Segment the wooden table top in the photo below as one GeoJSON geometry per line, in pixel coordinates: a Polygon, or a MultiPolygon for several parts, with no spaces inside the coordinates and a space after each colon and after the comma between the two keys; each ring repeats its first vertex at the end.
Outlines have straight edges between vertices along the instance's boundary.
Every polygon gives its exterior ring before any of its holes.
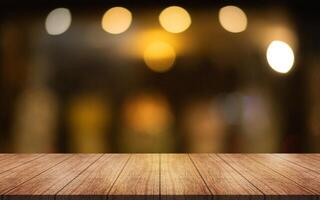
{"type": "Polygon", "coordinates": [[[320,199],[320,154],[0,154],[0,191],[1,199],[91,199],[172,199],[254,199],[320,199]]]}

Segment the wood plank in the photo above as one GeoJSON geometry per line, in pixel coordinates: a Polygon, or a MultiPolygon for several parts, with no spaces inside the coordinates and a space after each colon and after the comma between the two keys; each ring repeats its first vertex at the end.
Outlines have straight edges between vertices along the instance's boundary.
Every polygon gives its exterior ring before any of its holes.
{"type": "Polygon", "coordinates": [[[311,154],[272,154],[278,157],[286,160],[302,167],[304,167],[313,171],[317,173],[320,173],[320,160],[313,159],[311,154]]]}
{"type": "Polygon", "coordinates": [[[0,173],[2,173],[9,170],[17,167],[33,160],[39,158],[39,157],[45,155],[43,154],[2,154],[0,157],[1,162],[0,163],[0,173]]]}
{"type": "Polygon", "coordinates": [[[160,155],[156,154],[134,154],[130,159],[109,193],[109,199],[152,199],[156,200],[159,199],[160,191],[160,167],[159,169],[160,161],[160,155]]]}
{"type": "Polygon", "coordinates": [[[34,160],[18,167],[5,172],[1,174],[0,175],[0,194],[2,195],[7,192],[13,189],[19,185],[27,181],[40,174],[70,157],[71,157],[71,155],[63,154],[47,154],[47,155],[34,160]]]}
{"type": "Polygon", "coordinates": [[[243,154],[219,154],[218,156],[231,166],[262,192],[265,194],[265,199],[316,199],[317,197],[310,191],[300,186],[291,180],[279,174],[262,164],[247,156],[243,154]]]}
{"type": "Polygon", "coordinates": [[[65,187],[57,194],[56,199],[60,200],[71,199],[91,199],[89,200],[98,199],[106,199],[107,194],[110,192],[112,186],[118,177],[120,173],[124,167],[130,156],[129,154],[105,154],[75,179],[65,187]]]}
{"type": "Polygon", "coordinates": [[[60,163],[49,169],[43,173],[18,186],[3,196],[3,200],[10,199],[24,199],[31,196],[38,196],[37,199],[54,199],[54,195],[56,194],[65,186],[87,168],[100,157],[103,155],[101,154],[74,154],[72,157],[60,163]]]}
{"type": "Polygon", "coordinates": [[[308,157],[312,159],[320,161],[320,154],[316,154],[315,153],[311,154],[306,154],[306,157],[308,157]]]}
{"type": "Polygon", "coordinates": [[[320,174],[314,172],[310,170],[282,159],[278,157],[271,154],[257,154],[253,155],[248,155],[248,157],[252,158],[280,174],[288,178],[294,182],[305,188],[309,190],[311,190],[315,193],[320,194],[320,174]]]}
{"type": "Polygon", "coordinates": [[[0,153],[0,161],[7,159],[13,156],[13,155],[17,155],[16,154],[4,153],[0,153]]]}
{"type": "Polygon", "coordinates": [[[232,199],[264,199],[263,194],[255,187],[242,176],[216,155],[214,154],[190,154],[191,159],[195,164],[210,190],[215,196],[220,197],[217,199],[230,199],[230,195],[232,195],[232,199]]]}
{"type": "Polygon", "coordinates": [[[0,174],[0,200],[15,199],[57,199],[61,200],[96,199],[178,199],[257,199],[263,198],[268,199],[319,199],[320,191],[320,184],[319,161],[313,158],[315,154],[305,154],[301,155],[285,154],[276,155],[272,154],[189,154],[132,154],[90,154],[47,154],[43,156],[39,154],[29,155],[9,154],[0,154],[0,169],[7,169],[0,174]],[[7,164],[12,167],[7,168],[7,164]]]}
{"type": "Polygon", "coordinates": [[[161,154],[160,165],[161,166],[160,173],[160,183],[161,187],[160,191],[161,195],[161,199],[211,199],[211,194],[205,183],[198,172],[188,155],[184,154],[161,154]]]}

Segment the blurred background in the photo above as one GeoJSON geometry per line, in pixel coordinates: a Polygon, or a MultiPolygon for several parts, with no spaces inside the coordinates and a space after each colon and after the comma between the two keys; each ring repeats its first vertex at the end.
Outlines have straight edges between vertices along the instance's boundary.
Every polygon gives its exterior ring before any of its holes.
{"type": "Polygon", "coordinates": [[[319,7],[316,2],[280,0],[234,1],[188,1],[76,0],[26,1],[2,0],[0,6],[0,152],[232,152],[320,152],[320,21],[319,7]]]}

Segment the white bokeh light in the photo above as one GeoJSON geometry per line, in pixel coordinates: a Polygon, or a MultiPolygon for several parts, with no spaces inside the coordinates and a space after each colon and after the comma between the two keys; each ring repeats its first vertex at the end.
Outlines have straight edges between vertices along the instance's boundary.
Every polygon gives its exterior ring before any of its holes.
{"type": "Polygon", "coordinates": [[[48,15],[45,22],[45,27],[48,34],[53,35],[59,35],[65,32],[70,27],[72,19],[71,18],[71,12],[66,8],[57,8],[53,10],[52,10],[48,15]]]}
{"type": "Polygon", "coordinates": [[[247,17],[244,11],[238,7],[229,5],[231,6],[226,6],[220,9],[219,12],[219,21],[222,27],[226,30],[233,33],[239,33],[245,31],[247,27],[247,23],[248,23],[247,17]]]}
{"type": "Polygon", "coordinates": [[[291,69],[293,67],[294,61],[294,55],[293,51],[290,46],[287,43],[277,40],[273,41],[272,41],[268,47],[266,56],[269,64],[271,68],[277,72],[282,73],[288,73],[291,69]]]}

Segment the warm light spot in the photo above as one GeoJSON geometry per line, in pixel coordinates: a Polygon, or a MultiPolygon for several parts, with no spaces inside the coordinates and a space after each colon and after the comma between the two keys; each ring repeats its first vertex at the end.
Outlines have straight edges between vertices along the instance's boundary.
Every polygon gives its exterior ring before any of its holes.
{"type": "Polygon", "coordinates": [[[210,99],[201,99],[195,100],[187,104],[183,111],[181,122],[184,132],[188,148],[189,151],[197,153],[212,152],[218,152],[223,150],[223,142],[225,138],[226,134],[226,126],[225,121],[222,115],[219,103],[210,99]]]}
{"type": "Polygon", "coordinates": [[[96,94],[83,94],[78,96],[74,96],[71,100],[68,105],[67,114],[68,125],[70,141],[70,145],[72,150],[78,152],[90,153],[93,152],[103,152],[106,150],[105,135],[108,131],[110,124],[111,116],[110,107],[108,103],[104,97],[96,94]]]}
{"type": "Polygon", "coordinates": [[[70,11],[66,8],[57,8],[50,12],[47,17],[45,23],[45,27],[48,34],[53,35],[58,35],[63,33],[70,27],[72,19],[71,20],[71,15],[70,11]]]}
{"type": "Polygon", "coordinates": [[[162,27],[167,31],[173,33],[179,33],[185,31],[191,24],[191,18],[188,12],[184,9],[180,7],[176,6],[172,6],[165,9],[160,13],[159,20],[162,27]]]}
{"type": "Polygon", "coordinates": [[[176,55],[175,51],[172,46],[167,43],[158,41],[159,42],[154,42],[148,45],[144,52],[144,60],[147,66],[152,70],[158,72],[165,72],[169,70],[172,66],[174,63],[176,55]]]}
{"type": "Polygon", "coordinates": [[[143,94],[137,95],[132,97],[127,100],[124,106],[124,114],[125,126],[131,130],[131,131],[146,134],[155,134],[164,133],[171,126],[172,122],[172,115],[170,109],[169,103],[163,95],[157,94],[143,94]]]}
{"type": "Polygon", "coordinates": [[[226,30],[233,33],[237,33],[241,32],[245,30],[247,26],[247,17],[245,13],[239,8],[235,6],[226,6],[222,8],[221,8],[219,12],[219,21],[222,27],[226,30]]]}
{"type": "Polygon", "coordinates": [[[132,15],[130,11],[125,8],[121,7],[114,7],[110,9],[104,14],[104,15],[102,19],[102,28],[107,32],[113,34],[119,34],[124,32],[130,27],[132,19],[132,15]]]}
{"type": "Polygon", "coordinates": [[[276,40],[272,41],[270,45],[268,46],[266,58],[271,68],[277,72],[281,73],[285,73],[289,72],[292,67],[294,63],[294,55],[293,51],[289,45],[284,42],[276,40]]]}
{"type": "Polygon", "coordinates": [[[170,44],[174,49],[175,53],[180,55],[185,53],[185,52],[189,50],[188,46],[190,43],[185,42],[186,38],[185,36],[180,35],[176,34],[172,34],[166,31],[162,28],[143,28],[145,29],[140,29],[135,32],[136,37],[128,37],[128,42],[122,43],[123,48],[129,55],[134,57],[135,58],[141,59],[141,57],[144,53],[147,47],[152,43],[161,41],[170,44]]]}

